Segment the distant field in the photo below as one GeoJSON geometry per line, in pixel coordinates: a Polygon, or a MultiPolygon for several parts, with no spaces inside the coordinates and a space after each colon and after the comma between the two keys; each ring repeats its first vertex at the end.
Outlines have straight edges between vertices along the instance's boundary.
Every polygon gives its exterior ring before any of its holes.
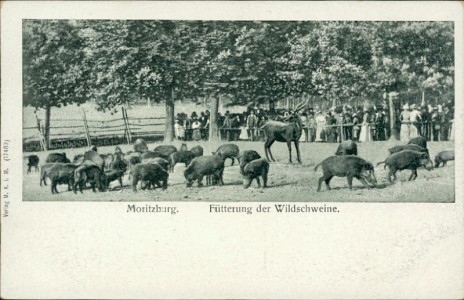
{"type": "MultiPolygon", "coordinates": [[[[271,163],[269,177],[269,189],[257,189],[255,181],[248,190],[243,189],[238,166],[230,166],[230,160],[227,160],[224,176],[225,186],[218,186],[197,188],[195,183],[193,188],[187,188],[183,175],[184,165],[176,165],[174,172],[170,174],[168,190],[164,191],[159,189],[134,193],[126,174],[124,181],[125,188],[119,192],[116,182],[112,184],[115,190],[104,193],[94,193],[90,190],[85,190],[83,194],[76,194],[67,191],[66,185],[58,186],[59,195],[51,195],[50,186],[39,187],[39,173],[26,174],[26,158],[23,167],[23,201],[95,201],[99,202],[116,201],[196,201],[239,202],[255,201],[338,202],[454,202],[455,171],[454,162],[450,162],[447,166],[428,171],[424,169],[418,169],[418,178],[414,181],[408,182],[410,171],[399,171],[397,181],[393,186],[388,183],[387,172],[382,165],[376,168],[378,187],[371,190],[364,189],[360,182],[354,179],[352,192],[348,188],[346,178],[334,177],[331,182],[332,191],[327,191],[323,184],[321,192],[316,192],[318,179],[322,175],[322,170],[314,171],[315,165],[335,152],[337,144],[302,143],[301,148],[303,164],[288,164],[288,153],[286,144],[276,142],[272,148],[276,163],[271,163]]],[[[388,148],[403,143],[378,142],[358,143],[359,155],[375,164],[386,159],[388,148]]],[[[454,148],[454,142],[429,142],[428,147],[432,157],[441,150],[454,148]]],[[[241,150],[255,150],[264,155],[263,142],[236,142],[241,150]]],[[[212,153],[221,143],[204,143],[205,154],[212,153]]],[[[70,149],[65,151],[71,160],[75,154],[83,153],[82,149],[70,149]]],[[[101,147],[99,153],[112,153],[115,147],[101,147]]],[[[49,152],[39,152],[40,166],[49,152]]],[[[132,145],[122,145],[123,151],[132,150],[132,145]]],[[[199,143],[190,142],[187,147],[193,147],[199,143]]],[[[150,144],[148,148],[152,149],[158,144],[150,144]]],[[[178,141],[173,145],[180,146],[178,141]]]]}

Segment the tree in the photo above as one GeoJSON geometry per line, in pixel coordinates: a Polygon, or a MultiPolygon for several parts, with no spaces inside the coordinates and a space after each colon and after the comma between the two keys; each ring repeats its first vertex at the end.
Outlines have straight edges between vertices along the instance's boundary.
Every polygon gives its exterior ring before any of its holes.
{"type": "Polygon", "coordinates": [[[47,149],[50,149],[50,120],[52,107],[59,107],[74,103],[80,104],[88,100],[88,81],[89,71],[81,67],[84,56],[82,39],[78,33],[78,28],[74,21],[62,20],[24,20],[23,25],[23,105],[45,109],[45,128],[44,135],[47,149]]]}

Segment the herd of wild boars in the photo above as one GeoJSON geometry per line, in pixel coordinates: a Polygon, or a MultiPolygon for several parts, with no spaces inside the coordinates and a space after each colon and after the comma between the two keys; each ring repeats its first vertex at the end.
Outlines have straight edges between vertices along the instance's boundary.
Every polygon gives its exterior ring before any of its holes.
{"type": "MultiPolygon", "coordinates": [[[[365,187],[370,188],[369,183],[375,186],[377,182],[374,172],[374,166],[369,162],[357,156],[357,146],[352,140],[341,142],[334,156],[329,157],[316,166],[315,170],[322,164],[323,176],[319,179],[317,191],[320,191],[322,181],[325,181],[327,187],[330,191],[330,181],[334,176],[343,177],[347,177],[349,188],[352,189],[352,182],[353,178],[357,178],[365,187]]],[[[417,169],[423,167],[429,171],[434,168],[427,146],[427,142],[425,138],[421,137],[417,137],[412,139],[405,145],[396,146],[388,149],[389,155],[384,161],[377,163],[377,166],[384,163],[384,169],[389,168],[388,179],[391,184],[396,180],[396,175],[397,171],[406,170],[411,170],[409,181],[417,179],[417,169]]],[[[438,153],[435,159],[435,167],[438,167],[442,162],[444,166],[448,160],[454,160],[454,150],[447,150],[438,153]]]]}
{"type": "MultiPolygon", "coordinates": [[[[224,185],[223,177],[226,159],[232,159],[231,166],[236,159],[239,164],[239,175],[243,180],[243,187],[248,188],[255,179],[258,187],[268,187],[268,178],[270,167],[269,161],[254,150],[247,150],[241,151],[237,145],[229,143],[221,145],[210,155],[205,155],[202,147],[198,146],[188,149],[185,143],[178,149],[171,145],[161,145],[150,151],[145,141],[138,139],[133,145],[133,151],[123,152],[120,147],[116,147],[113,153],[101,154],[94,145],[89,150],[75,156],[72,161],[63,153],[50,153],[41,167],[40,174],[40,185],[47,184],[47,179],[51,181],[51,194],[58,194],[57,185],[67,185],[69,191],[78,192],[83,192],[87,185],[95,192],[109,191],[111,182],[119,183],[119,190],[123,190],[123,178],[127,175],[133,191],[159,188],[168,189],[169,174],[174,172],[174,167],[180,163],[185,165],[183,173],[188,188],[194,185],[200,187],[204,185],[203,178],[206,185],[224,185]]],[[[335,155],[327,157],[314,167],[315,172],[320,168],[323,173],[317,183],[317,191],[321,190],[322,181],[330,191],[330,182],[333,177],[346,177],[350,191],[354,177],[368,189],[376,186],[377,182],[373,164],[359,156],[356,142],[348,140],[338,144],[335,155]]],[[[426,139],[420,138],[415,138],[405,145],[400,145],[387,149],[389,154],[383,162],[377,162],[377,166],[384,163],[384,169],[389,168],[388,179],[391,184],[395,181],[397,171],[406,170],[411,170],[410,181],[417,178],[417,169],[423,167],[429,171],[441,165],[445,166],[447,161],[454,160],[454,150],[441,151],[434,157],[434,164],[429,155],[426,139]]],[[[34,168],[38,170],[39,158],[35,155],[29,155],[27,174],[34,168]]]]}

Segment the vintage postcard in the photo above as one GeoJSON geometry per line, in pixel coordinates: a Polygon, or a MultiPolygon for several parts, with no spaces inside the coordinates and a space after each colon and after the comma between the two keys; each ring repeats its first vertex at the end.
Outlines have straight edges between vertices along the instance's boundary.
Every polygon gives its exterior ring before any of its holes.
{"type": "Polygon", "coordinates": [[[44,1],[22,2],[1,2],[1,200],[1,297],[5,299],[407,299],[461,299],[464,295],[463,151],[463,6],[458,2],[412,2],[148,1],[44,1]]]}

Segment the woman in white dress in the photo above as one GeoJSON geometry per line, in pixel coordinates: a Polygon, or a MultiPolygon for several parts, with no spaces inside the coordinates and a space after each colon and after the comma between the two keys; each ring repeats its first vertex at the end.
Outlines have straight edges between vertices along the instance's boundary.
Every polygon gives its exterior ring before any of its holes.
{"type": "Polygon", "coordinates": [[[325,117],[319,109],[316,113],[316,115],[315,120],[317,125],[316,129],[316,133],[315,142],[322,142],[326,140],[321,136],[324,134],[322,134],[325,129],[326,123],[326,119],[325,117]]]}
{"type": "Polygon", "coordinates": [[[176,136],[178,140],[185,140],[185,129],[181,123],[181,121],[180,120],[176,120],[175,126],[174,124],[176,136]]]}
{"type": "Polygon", "coordinates": [[[455,139],[455,126],[454,119],[452,119],[451,122],[451,127],[449,140],[452,141],[456,140],[455,139]]]}
{"type": "Polygon", "coordinates": [[[411,124],[409,107],[408,103],[403,106],[403,111],[401,112],[400,119],[401,123],[400,136],[400,140],[402,141],[406,141],[406,142],[410,140],[410,128],[411,124]]]}
{"type": "Polygon", "coordinates": [[[201,140],[201,135],[200,130],[201,124],[198,119],[194,119],[194,120],[191,127],[192,129],[192,138],[194,141],[198,141],[201,140]]]}
{"type": "Polygon", "coordinates": [[[370,114],[368,110],[366,108],[364,111],[363,117],[363,121],[361,127],[360,133],[359,142],[365,142],[372,141],[372,134],[371,127],[369,123],[370,119],[370,114]]]}
{"type": "Polygon", "coordinates": [[[419,136],[419,133],[417,128],[417,124],[421,122],[421,117],[420,113],[417,109],[415,104],[412,104],[410,107],[410,121],[411,123],[409,127],[410,131],[409,132],[409,139],[415,138],[419,136]]]}

